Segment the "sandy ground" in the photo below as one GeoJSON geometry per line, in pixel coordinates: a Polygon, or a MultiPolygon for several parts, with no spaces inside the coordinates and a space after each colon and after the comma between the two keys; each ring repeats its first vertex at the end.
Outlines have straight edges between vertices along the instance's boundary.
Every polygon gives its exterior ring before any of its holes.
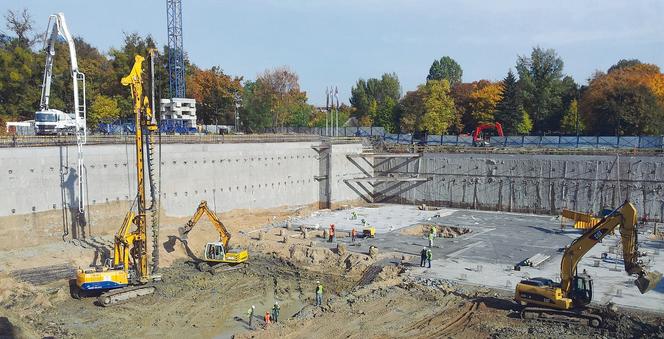
{"type": "MultiPolygon", "coordinates": [[[[3,270],[0,278],[0,337],[115,338],[125,337],[282,338],[371,338],[404,337],[413,338],[458,337],[526,338],[539,337],[664,337],[664,321],[661,314],[620,310],[618,314],[605,311],[606,328],[594,329],[581,326],[523,321],[518,317],[518,308],[511,300],[511,293],[491,288],[474,286],[436,277],[399,260],[400,254],[385,252],[373,257],[364,252],[364,247],[349,252],[343,245],[339,247],[323,245],[320,231],[309,232],[306,239],[300,231],[264,226],[289,217],[308,216],[311,210],[304,208],[299,210],[241,211],[221,216],[234,235],[232,244],[249,249],[251,257],[249,267],[213,275],[194,269],[184,245],[176,239],[170,251],[163,245],[161,257],[163,281],[155,294],[108,308],[96,306],[93,298],[78,300],[70,298],[66,272],[60,264],[87,264],[111,238],[103,236],[94,241],[98,248],[80,243],[55,243],[19,250],[0,252],[3,270]],[[266,326],[260,319],[276,300],[281,304],[280,322],[266,326]],[[323,307],[313,306],[315,281],[321,281],[325,287],[325,298],[323,307]],[[248,323],[246,310],[255,304],[257,312],[251,327],[248,323]]],[[[199,256],[204,243],[214,239],[216,234],[209,223],[203,222],[190,233],[189,249],[199,256]]],[[[186,218],[164,220],[162,231],[164,244],[177,234],[176,228],[186,222],[186,218]]]]}

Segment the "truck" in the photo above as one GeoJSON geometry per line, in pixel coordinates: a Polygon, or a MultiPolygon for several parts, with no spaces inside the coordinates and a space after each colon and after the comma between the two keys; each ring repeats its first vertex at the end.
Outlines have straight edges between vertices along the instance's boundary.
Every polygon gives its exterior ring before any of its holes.
{"type": "Polygon", "coordinates": [[[70,33],[63,13],[50,15],[47,30],[48,37],[45,41],[46,57],[39,109],[35,113],[35,135],[56,135],[67,134],[76,135],[83,143],[87,132],[86,123],[85,74],[79,71],[74,40],[70,33]],[[56,42],[63,38],[68,45],[70,57],[74,113],[66,113],[60,110],[49,107],[55,49],[56,42]],[[48,35],[48,28],[52,29],[48,35]]]}

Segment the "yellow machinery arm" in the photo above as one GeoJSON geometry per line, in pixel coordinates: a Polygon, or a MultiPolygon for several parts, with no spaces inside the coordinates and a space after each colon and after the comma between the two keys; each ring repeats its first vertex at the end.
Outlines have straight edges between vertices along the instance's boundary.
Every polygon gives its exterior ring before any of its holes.
{"type": "MultiPolygon", "coordinates": [[[[109,306],[139,296],[155,292],[155,286],[148,283],[160,280],[160,276],[155,273],[158,267],[158,222],[155,217],[157,213],[155,189],[151,164],[153,151],[151,147],[151,132],[158,129],[150,105],[150,101],[143,93],[142,65],[144,58],[139,55],[135,55],[135,62],[129,75],[121,79],[122,86],[130,86],[134,103],[137,188],[135,213],[132,206],[126,215],[121,227],[115,234],[113,263],[93,269],[78,269],[76,275],[76,284],[80,290],[76,292],[79,296],[83,292],[93,290],[106,291],[99,296],[98,301],[102,306],[109,306]],[[152,211],[153,249],[153,264],[151,273],[148,261],[147,210],[152,211]],[[148,168],[152,207],[147,207],[144,168],[147,163],[148,168]]],[[[154,57],[153,51],[150,51],[151,61],[154,57]]]]}
{"type": "Polygon", "coordinates": [[[203,215],[207,215],[218,232],[219,233],[220,241],[227,250],[228,246],[231,236],[231,235],[224,225],[214,212],[211,211],[208,206],[206,201],[201,201],[196,211],[191,219],[187,223],[183,228],[180,228],[180,237],[183,242],[187,242],[187,235],[193,228],[203,215]]]}
{"type": "Polygon", "coordinates": [[[629,202],[625,202],[624,204],[602,219],[593,227],[585,231],[582,236],[573,241],[571,245],[565,250],[561,263],[561,287],[563,294],[567,295],[572,289],[572,285],[573,279],[576,274],[577,265],[586,253],[599,242],[608,234],[615,230],[619,225],[622,241],[624,264],[625,269],[629,274],[639,276],[635,283],[642,294],[654,286],[648,279],[649,274],[642,268],[641,264],[638,260],[637,237],[636,229],[637,219],[636,208],[629,202]]]}
{"type": "MultiPolygon", "coordinates": [[[[602,219],[594,216],[590,214],[563,209],[561,214],[564,219],[569,219],[574,221],[574,228],[579,229],[588,229],[593,227],[602,219]]],[[[562,226],[562,220],[561,222],[561,228],[562,226]]]]}

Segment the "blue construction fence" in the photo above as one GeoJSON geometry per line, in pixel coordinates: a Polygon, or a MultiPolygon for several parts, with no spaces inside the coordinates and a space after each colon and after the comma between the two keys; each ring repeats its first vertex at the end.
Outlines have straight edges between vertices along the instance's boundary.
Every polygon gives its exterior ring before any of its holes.
{"type": "Polygon", "coordinates": [[[383,137],[385,134],[385,129],[382,127],[341,127],[334,131],[334,129],[322,127],[281,127],[277,128],[267,128],[260,131],[262,133],[294,134],[306,134],[326,136],[334,136],[332,135],[347,137],[369,137],[374,136],[383,137]]]}
{"type": "MultiPolygon", "coordinates": [[[[135,122],[131,121],[127,122],[99,123],[97,127],[96,131],[103,134],[131,134],[135,133],[135,122]]],[[[196,127],[186,127],[184,120],[162,120],[159,124],[159,132],[166,134],[189,134],[196,133],[197,131],[196,127]]]]}
{"type": "MultiPolygon", "coordinates": [[[[489,142],[492,147],[506,147],[517,148],[521,147],[544,148],[628,148],[651,149],[664,149],[664,136],[548,136],[492,136],[489,142]]],[[[409,144],[413,143],[434,145],[472,146],[472,136],[438,135],[427,135],[426,140],[414,139],[412,134],[385,134],[383,137],[386,142],[402,144],[409,144]]]]}

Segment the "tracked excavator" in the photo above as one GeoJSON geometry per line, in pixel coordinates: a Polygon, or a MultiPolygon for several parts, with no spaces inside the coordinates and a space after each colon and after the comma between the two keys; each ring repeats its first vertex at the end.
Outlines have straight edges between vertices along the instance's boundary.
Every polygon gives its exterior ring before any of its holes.
{"type": "Polygon", "coordinates": [[[239,268],[238,264],[245,263],[249,258],[247,249],[230,249],[229,244],[231,237],[230,233],[215,213],[209,209],[206,201],[201,201],[196,211],[193,216],[184,227],[179,228],[180,240],[187,245],[189,233],[201,218],[206,214],[219,234],[219,241],[207,243],[204,250],[204,258],[197,263],[197,267],[200,271],[209,272],[213,274],[222,271],[239,268]]]}
{"type": "MultiPolygon", "coordinates": [[[[158,127],[154,113],[153,101],[143,94],[143,66],[144,57],[136,54],[131,73],[121,80],[122,85],[130,87],[134,103],[137,188],[137,195],[120,228],[115,235],[113,257],[106,260],[102,266],[77,270],[73,297],[80,297],[90,294],[98,294],[98,304],[105,306],[116,304],[136,297],[153,293],[156,289],[156,282],[161,280],[158,270],[158,204],[153,164],[154,147],[153,136],[158,127]],[[152,217],[152,249],[151,264],[149,254],[148,216],[152,217]],[[145,165],[147,168],[151,200],[149,207],[146,200],[145,165]]],[[[154,51],[150,49],[150,74],[154,75],[154,51]]],[[[154,89],[152,80],[150,86],[154,98],[154,89]]]]}
{"type": "Polygon", "coordinates": [[[628,201],[604,217],[593,227],[586,230],[565,249],[561,263],[560,284],[546,278],[536,278],[524,280],[517,284],[515,292],[515,301],[524,306],[521,312],[521,318],[577,323],[581,323],[595,327],[599,327],[602,323],[602,318],[597,314],[593,314],[589,307],[593,294],[593,280],[586,272],[578,273],[577,266],[583,256],[606,236],[620,226],[620,233],[623,251],[624,267],[627,273],[638,278],[634,282],[642,294],[655,287],[662,278],[662,274],[658,272],[648,272],[643,268],[643,264],[638,258],[639,254],[637,246],[637,216],[635,206],[628,201]]]}

